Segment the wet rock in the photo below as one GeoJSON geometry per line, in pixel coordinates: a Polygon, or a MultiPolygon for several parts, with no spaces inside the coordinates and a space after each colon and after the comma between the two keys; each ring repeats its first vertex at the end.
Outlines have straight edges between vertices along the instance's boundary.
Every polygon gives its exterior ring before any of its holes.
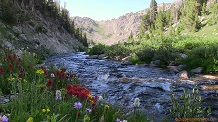
{"type": "Polygon", "coordinates": [[[105,55],[107,54],[100,54],[102,55],[98,55],[98,59],[106,59],[109,58],[105,55]]]}
{"type": "Polygon", "coordinates": [[[132,65],[134,64],[130,62],[123,62],[121,65],[123,66],[132,65]]]}
{"type": "Polygon", "coordinates": [[[179,65],[178,67],[178,71],[179,69],[181,71],[186,69],[186,65],[179,65]]]}
{"type": "Polygon", "coordinates": [[[98,55],[91,55],[87,57],[85,58],[87,59],[97,59],[98,57],[98,55]]]}
{"type": "Polygon", "coordinates": [[[179,72],[178,74],[179,78],[184,79],[188,79],[189,77],[188,76],[188,72],[184,70],[184,71],[179,72]]]}
{"type": "Polygon", "coordinates": [[[190,72],[194,73],[198,73],[198,74],[202,72],[203,68],[202,67],[198,67],[198,68],[191,70],[190,72]]]}
{"type": "Polygon", "coordinates": [[[171,61],[173,62],[170,62],[169,66],[174,66],[178,65],[175,61],[171,61]]]}
{"type": "Polygon", "coordinates": [[[168,69],[176,73],[179,73],[178,66],[167,66],[168,69]]]}
{"type": "Polygon", "coordinates": [[[160,65],[160,60],[155,60],[154,63],[156,65],[160,65]]]}

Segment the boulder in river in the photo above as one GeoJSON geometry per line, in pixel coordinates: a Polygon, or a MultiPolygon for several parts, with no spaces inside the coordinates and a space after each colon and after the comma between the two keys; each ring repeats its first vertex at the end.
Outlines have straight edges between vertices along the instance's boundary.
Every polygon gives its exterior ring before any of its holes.
{"type": "Polygon", "coordinates": [[[178,73],[179,77],[179,78],[184,79],[188,79],[189,77],[188,76],[188,72],[184,70],[178,73]]]}
{"type": "Polygon", "coordinates": [[[87,57],[85,58],[87,59],[97,59],[98,57],[98,55],[91,55],[87,57]]]}
{"type": "Polygon", "coordinates": [[[201,67],[197,67],[199,68],[196,68],[190,71],[193,73],[198,73],[198,74],[202,72],[203,68],[201,67]]]}

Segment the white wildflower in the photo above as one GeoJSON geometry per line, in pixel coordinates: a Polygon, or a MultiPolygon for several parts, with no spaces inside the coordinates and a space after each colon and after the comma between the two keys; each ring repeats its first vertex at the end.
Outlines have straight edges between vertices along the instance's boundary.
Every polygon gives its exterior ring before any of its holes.
{"type": "Polygon", "coordinates": [[[54,99],[58,100],[62,100],[61,93],[61,91],[60,90],[56,90],[56,98],[54,99]]]}
{"type": "Polygon", "coordinates": [[[101,96],[99,96],[99,101],[103,101],[103,97],[101,96]]]}
{"type": "Polygon", "coordinates": [[[134,107],[139,107],[140,105],[140,99],[139,98],[135,98],[134,103],[134,107]]]}

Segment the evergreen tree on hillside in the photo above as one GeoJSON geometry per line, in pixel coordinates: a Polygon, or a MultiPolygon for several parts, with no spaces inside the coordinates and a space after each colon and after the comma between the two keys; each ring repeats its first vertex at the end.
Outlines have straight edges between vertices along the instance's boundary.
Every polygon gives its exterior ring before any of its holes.
{"type": "Polygon", "coordinates": [[[150,12],[149,11],[144,15],[143,14],[142,19],[140,27],[140,31],[139,38],[142,38],[147,30],[149,30],[150,26],[150,12]]]}
{"type": "Polygon", "coordinates": [[[82,42],[85,47],[88,47],[88,42],[86,34],[87,33],[83,33],[83,37],[82,42]]]}
{"type": "Polygon", "coordinates": [[[158,34],[162,34],[164,30],[164,20],[165,22],[164,12],[159,12],[157,15],[157,17],[155,21],[155,30],[158,34]]]}
{"type": "Polygon", "coordinates": [[[182,15],[183,17],[182,22],[184,27],[189,30],[192,31],[196,31],[196,29],[197,29],[199,25],[198,14],[198,10],[197,8],[198,4],[197,0],[185,0],[185,3],[182,14],[184,15],[182,15]]]}
{"type": "Polygon", "coordinates": [[[155,27],[155,23],[157,12],[157,4],[156,0],[151,0],[150,7],[150,23],[152,28],[154,29],[155,27]]]}

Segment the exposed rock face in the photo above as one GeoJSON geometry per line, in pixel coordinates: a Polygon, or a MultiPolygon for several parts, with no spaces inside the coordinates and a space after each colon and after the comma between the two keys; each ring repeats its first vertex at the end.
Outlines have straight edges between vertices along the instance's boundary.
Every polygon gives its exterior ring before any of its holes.
{"type": "MultiPolygon", "coordinates": [[[[21,23],[17,25],[12,27],[12,32],[7,32],[11,34],[15,41],[12,43],[13,45],[16,40],[16,42],[21,43],[21,42],[25,44],[25,45],[26,46],[22,45],[25,49],[28,45],[29,48],[33,48],[35,50],[40,50],[39,46],[40,47],[43,46],[48,49],[55,53],[61,54],[60,53],[74,52],[80,47],[82,47],[82,44],[76,39],[75,39],[74,35],[69,33],[62,27],[60,22],[57,20],[52,19],[41,14],[40,12],[36,11],[34,15],[30,15],[30,20],[21,23]],[[17,33],[17,35],[13,35],[13,33],[17,33]]],[[[21,48],[21,45],[19,45],[18,48],[21,48]]],[[[5,40],[7,44],[7,37],[5,40]]]]}
{"type": "MultiPolygon", "coordinates": [[[[133,36],[136,37],[139,35],[141,21],[144,14],[146,14],[149,9],[148,8],[143,10],[142,10],[135,13],[128,13],[116,19],[109,20],[103,21],[95,21],[89,18],[85,17],[73,17],[72,20],[74,20],[76,27],[78,27],[82,29],[82,31],[87,33],[87,36],[88,38],[98,42],[110,45],[116,43],[124,41],[127,41],[128,37],[129,37],[131,32],[135,35],[133,36]]],[[[171,4],[169,3],[165,3],[165,10],[170,9],[171,4]]],[[[162,10],[163,4],[159,4],[158,6],[158,10],[162,10]]]]}

